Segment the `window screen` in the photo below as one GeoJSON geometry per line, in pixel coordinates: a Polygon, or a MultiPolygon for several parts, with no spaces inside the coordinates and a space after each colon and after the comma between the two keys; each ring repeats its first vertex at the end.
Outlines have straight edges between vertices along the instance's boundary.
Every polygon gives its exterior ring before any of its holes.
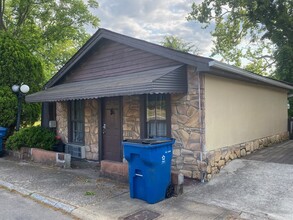
{"type": "Polygon", "coordinates": [[[166,137],[167,135],[167,129],[166,108],[166,96],[163,94],[156,94],[152,95],[147,95],[146,102],[146,109],[147,107],[146,114],[147,133],[147,137],[151,138],[152,137],[166,137]]]}
{"type": "Polygon", "coordinates": [[[70,103],[70,126],[71,138],[71,142],[81,144],[85,143],[84,142],[84,116],[83,101],[81,100],[75,100],[70,103]]]}

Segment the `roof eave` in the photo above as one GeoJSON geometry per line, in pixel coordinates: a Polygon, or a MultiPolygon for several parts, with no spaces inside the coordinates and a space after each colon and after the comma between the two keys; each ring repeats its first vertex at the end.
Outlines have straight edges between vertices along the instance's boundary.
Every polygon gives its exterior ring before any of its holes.
{"type": "Polygon", "coordinates": [[[45,89],[50,87],[52,86],[66,74],[84,55],[88,53],[93,46],[101,39],[101,32],[97,31],[87,42],[87,43],[82,46],[69,60],[51,79],[46,83],[44,87],[45,89]]]}
{"type": "Polygon", "coordinates": [[[256,81],[273,86],[289,90],[293,90],[293,86],[287,84],[279,81],[278,80],[274,80],[260,75],[255,74],[237,67],[233,66],[217,61],[214,60],[209,62],[209,67],[229,72],[235,74],[239,75],[239,76],[243,77],[252,81],[256,81]]]}

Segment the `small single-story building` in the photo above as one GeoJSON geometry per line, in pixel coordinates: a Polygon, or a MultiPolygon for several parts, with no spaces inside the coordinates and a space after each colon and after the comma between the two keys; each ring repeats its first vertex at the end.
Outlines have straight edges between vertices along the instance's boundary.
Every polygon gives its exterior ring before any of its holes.
{"type": "Polygon", "coordinates": [[[67,145],[67,151],[74,156],[94,160],[125,164],[121,142],[125,139],[147,138],[158,136],[172,137],[177,140],[173,148],[172,170],[181,172],[187,177],[199,179],[209,179],[231,160],[249,154],[255,150],[288,139],[287,122],[287,105],[288,91],[293,89],[292,85],[255,74],[236,67],[219,62],[212,59],[181,52],[103,29],[99,29],[75,55],[48,82],[42,91],[26,96],[26,102],[43,102],[42,125],[48,127],[56,126],[56,131],[67,145]]]}

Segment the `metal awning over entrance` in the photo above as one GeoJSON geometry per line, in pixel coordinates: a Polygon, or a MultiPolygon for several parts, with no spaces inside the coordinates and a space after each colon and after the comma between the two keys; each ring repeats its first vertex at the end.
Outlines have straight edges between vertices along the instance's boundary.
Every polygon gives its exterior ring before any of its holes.
{"type": "Polygon", "coordinates": [[[187,92],[187,84],[186,67],[181,65],[179,66],[174,66],[150,70],[118,76],[107,77],[93,80],[68,83],[61,84],[33,94],[26,96],[26,102],[51,102],[71,100],[82,99],[89,99],[107,97],[144,94],[161,93],[182,93],[187,92]]]}

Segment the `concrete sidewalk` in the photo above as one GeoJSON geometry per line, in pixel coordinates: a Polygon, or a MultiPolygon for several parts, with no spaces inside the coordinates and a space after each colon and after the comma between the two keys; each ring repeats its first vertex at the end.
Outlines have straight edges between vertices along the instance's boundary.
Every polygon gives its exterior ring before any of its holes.
{"type": "Polygon", "coordinates": [[[164,219],[239,219],[244,213],[231,211],[225,208],[218,207],[213,205],[205,205],[195,200],[192,193],[199,183],[195,182],[191,182],[185,188],[184,195],[168,199],[153,205],[148,204],[143,201],[135,199],[130,199],[128,186],[127,184],[119,183],[103,178],[99,177],[99,170],[95,168],[63,169],[52,167],[48,167],[24,161],[14,161],[7,158],[0,158],[0,186],[4,187],[10,190],[14,190],[26,196],[54,207],[60,209],[81,219],[134,219],[139,214],[147,216],[146,220],[155,218],[164,219]]]}

